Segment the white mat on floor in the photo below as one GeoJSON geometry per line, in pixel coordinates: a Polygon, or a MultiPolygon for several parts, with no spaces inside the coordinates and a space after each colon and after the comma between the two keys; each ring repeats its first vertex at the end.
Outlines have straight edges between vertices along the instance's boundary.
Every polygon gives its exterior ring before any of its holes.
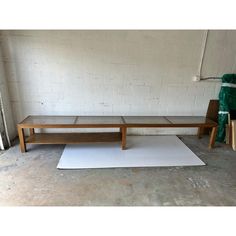
{"type": "Polygon", "coordinates": [[[72,169],[95,168],[104,168],[127,167],[150,167],[173,166],[194,166],[205,165],[205,163],[200,160],[178,137],[174,136],[127,136],[127,150],[121,150],[119,143],[96,143],[73,145],[66,145],[57,167],[59,169],[72,169]]]}

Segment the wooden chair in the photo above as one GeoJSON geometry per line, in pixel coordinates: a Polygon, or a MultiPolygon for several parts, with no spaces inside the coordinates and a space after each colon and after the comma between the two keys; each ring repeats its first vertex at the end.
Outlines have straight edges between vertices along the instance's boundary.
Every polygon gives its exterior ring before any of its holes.
{"type": "MultiPolygon", "coordinates": [[[[208,118],[218,123],[218,118],[219,104],[219,100],[210,100],[208,106],[207,112],[206,114],[206,118],[208,118]]],[[[210,128],[198,128],[198,136],[200,139],[202,135],[205,134],[210,134],[211,130],[210,128]]]]}

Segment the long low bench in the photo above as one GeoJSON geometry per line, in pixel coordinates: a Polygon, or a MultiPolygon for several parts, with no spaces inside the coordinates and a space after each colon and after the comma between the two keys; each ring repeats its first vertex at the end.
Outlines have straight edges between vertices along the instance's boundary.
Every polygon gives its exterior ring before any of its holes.
{"type": "Polygon", "coordinates": [[[37,144],[76,144],[86,142],[121,142],[121,147],[124,151],[126,147],[126,136],[128,128],[198,128],[198,134],[199,138],[203,128],[210,128],[212,129],[210,137],[209,148],[214,146],[217,129],[217,123],[203,116],[29,116],[17,125],[21,152],[26,152],[26,143],[37,144]],[[42,129],[49,128],[118,128],[119,132],[87,133],[35,133],[36,128],[42,129]],[[25,137],[24,133],[24,129],[29,129],[30,137],[25,137]]]}

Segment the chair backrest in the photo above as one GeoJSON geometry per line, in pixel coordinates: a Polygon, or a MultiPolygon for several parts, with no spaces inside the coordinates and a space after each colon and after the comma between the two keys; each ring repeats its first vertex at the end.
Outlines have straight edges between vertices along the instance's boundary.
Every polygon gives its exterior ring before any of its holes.
{"type": "Polygon", "coordinates": [[[207,111],[206,116],[208,118],[216,122],[218,122],[218,118],[219,104],[219,100],[210,100],[207,111]]]}
{"type": "MultiPolygon", "coordinates": [[[[206,112],[206,117],[218,123],[218,118],[219,104],[219,100],[210,100],[208,105],[207,114],[206,112]]],[[[211,131],[211,129],[209,128],[205,128],[202,130],[202,134],[209,134],[211,131]]]]}

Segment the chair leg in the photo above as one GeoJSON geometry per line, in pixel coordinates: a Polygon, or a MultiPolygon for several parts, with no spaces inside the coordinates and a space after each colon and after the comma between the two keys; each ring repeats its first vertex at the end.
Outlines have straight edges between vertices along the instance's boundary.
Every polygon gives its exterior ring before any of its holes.
{"type": "Polygon", "coordinates": [[[200,127],[199,126],[197,135],[199,139],[202,137],[203,129],[204,128],[200,127]]]}
{"type": "Polygon", "coordinates": [[[211,132],[209,146],[210,149],[214,147],[216,137],[217,131],[217,127],[213,127],[211,132]]]}

